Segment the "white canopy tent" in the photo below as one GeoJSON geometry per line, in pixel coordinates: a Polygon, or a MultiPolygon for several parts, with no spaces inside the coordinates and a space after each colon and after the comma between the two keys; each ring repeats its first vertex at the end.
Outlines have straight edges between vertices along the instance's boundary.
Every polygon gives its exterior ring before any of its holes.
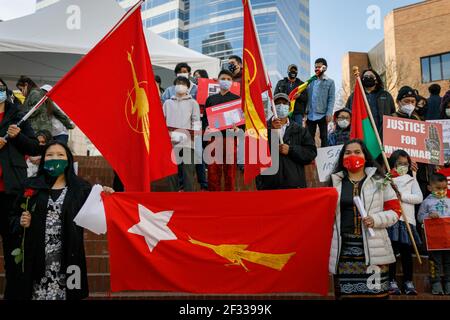
{"type": "MultiPolygon", "coordinates": [[[[76,63],[79,59],[91,49],[119,20],[124,15],[125,11],[115,0],[62,0],[57,3],[38,11],[34,14],[13,20],[0,23],[0,75],[6,82],[15,82],[21,74],[31,77],[39,84],[48,83],[53,84],[63,77],[76,63]]],[[[146,38],[155,73],[160,75],[166,85],[174,78],[173,69],[178,62],[186,62],[194,69],[205,69],[212,75],[217,75],[220,69],[220,61],[174,43],[148,30],[145,30],[146,38]]]]}

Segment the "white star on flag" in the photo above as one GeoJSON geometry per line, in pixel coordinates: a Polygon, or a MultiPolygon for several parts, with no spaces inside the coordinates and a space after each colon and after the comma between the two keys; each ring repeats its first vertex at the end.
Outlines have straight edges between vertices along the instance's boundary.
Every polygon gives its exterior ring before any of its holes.
{"type": "Polygon", "coordinates": [[[143,236],[149,248],[150,252],[155,248],[159,241],[164,240],[177,240],[176,236],[170,229],[167,225],[173,215],[174,211],[163,211],[156,214],[147,208],[140,204],[138,204],[140,222],[129,229],[128,232],[139,235],[143,236]]]}

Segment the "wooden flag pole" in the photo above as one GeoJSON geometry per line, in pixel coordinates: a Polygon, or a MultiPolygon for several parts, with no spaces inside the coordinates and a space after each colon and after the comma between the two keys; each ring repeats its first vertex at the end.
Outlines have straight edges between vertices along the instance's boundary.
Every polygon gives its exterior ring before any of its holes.
{"type": "MultiPolygon", "coordinates": [[[[365,92],[364,88],[363,88],[359,73],[359,67],[355,66],[354,65],[353,70],[357,83],[360,87],[364,100],[367,113],[371,122],[371,124],[374,129],[375,134],[379,145],[381,150],[382,157],[388,173],[392,170],[391,169],[385,153],[384,148],[375,123],[365,92]]],[[[391,180],[390,184],[395,192],[400,203],[400,208],[402,217],[404,221],[416,255],[418,260],[421,265],[422,261],[410,226],[407,218],[401,205],[401,195],[395,183],[391,180]]]]}

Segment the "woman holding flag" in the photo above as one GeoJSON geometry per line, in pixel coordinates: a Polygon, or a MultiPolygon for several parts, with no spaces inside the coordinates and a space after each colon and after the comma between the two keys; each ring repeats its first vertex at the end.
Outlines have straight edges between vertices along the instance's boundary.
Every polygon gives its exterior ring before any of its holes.
{"type": "Polygon", "coordinates": [[[337,298],[387,298],[389,294],[389,264],[395,262],[395,258],[389,237],[386,229],[398,222],[400,205],[394,191],[389,184],[384,181],[382,173],[362,140],[354,139],[345,144],[339,156],[338,164],[332,177],[332,186],[337,189],[339,196],[339,201],[336,212],[329,266],[329,271],[334,274],[336,293],[337,298]],[[362,205],[358,207],[354,198],[359,197],[362,205]],[[365,211],[368,216],[362,216],[365,211]]]}

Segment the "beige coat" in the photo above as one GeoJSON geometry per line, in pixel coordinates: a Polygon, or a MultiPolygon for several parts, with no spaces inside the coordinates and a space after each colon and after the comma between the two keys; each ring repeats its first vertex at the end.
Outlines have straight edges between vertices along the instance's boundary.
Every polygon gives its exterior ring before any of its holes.
{"type": "MultiPolygon", "coordinates": [[[[362,225],[364,246],[366,265],[383,265],[395,262],[395,258],[389,237],[386,228],[395,224],[398,220],[398,216],[396,212],[392,210],[384,211],[384,202],[396,199],[395,193],[390,186],[382,187],[383,180],[375,177],[376,168],[365,168],[367,177],[362,186],[361,197],[368,215],[374,219],[374,227],[375,237],[370,237],[363,223],[362,225]]],[[[342,242],[340,231],[341,214],[340,211],[340,199],[336,209],[336,213],[329,264],[329,270],[332,274],[336,274],[342,242]]],[[[340,172],[332,175],[333,186],[337,189],[340,198],[342,187],[342,181],[344,174],[340,172]]]]}

